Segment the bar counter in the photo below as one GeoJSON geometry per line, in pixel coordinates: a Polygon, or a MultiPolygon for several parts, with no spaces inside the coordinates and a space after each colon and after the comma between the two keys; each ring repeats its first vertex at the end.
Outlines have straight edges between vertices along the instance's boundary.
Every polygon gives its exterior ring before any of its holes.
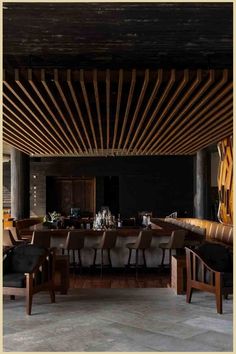
{"type": "MultiPolygon", "coordinates": [[[[158,245],[163,242],[168,242],[172,231],[177,228],[173,225],[166,225],[166,223],[160,219],[152,219],[152,232],[153,236],[151,246],[150,248],[146,250],[146,259],[148,267],[156,267],[160,264],[162,252],[158,245]]],[[[139,227],[124,227],[122,228],[116,229],[117,239],[115,248],[111,250],[111,256],[113,267],[124,267],[128,259],[128,250],[126,247],[126,243],[135,242],[139,233],[143,229],[139,227]]],[[[81,254],[83,266],[87,267],[91,265],[92,263],[94,252],[92,248],[94,244],[98,244],[104,231],[105,230],[96,230],[78,229],[79,233],[85,236],[85,247],[82,249],[81,254]]],[[[67,229],[50,229],[42,224],[38,224],[30,227],[28,229],[31,233],[34,231],[51,231],[52,234],[51,239],[51,247],[55,247],[59,250],[64,248],[66,237],[69,230],[67,229]]],[[[98,252],[98,263],[100,260],[100,252],[98,252]]],[[[140,264],[142,261],[142,256],[140,251],[140,264]]],[[[168,263],[168,255],[166,255],[166,263],[168,263]]],[[[134,259],[130,261],[133,263],[134,259]]],[[[105,256],[106,258],[106,251],[105,256]]]]}

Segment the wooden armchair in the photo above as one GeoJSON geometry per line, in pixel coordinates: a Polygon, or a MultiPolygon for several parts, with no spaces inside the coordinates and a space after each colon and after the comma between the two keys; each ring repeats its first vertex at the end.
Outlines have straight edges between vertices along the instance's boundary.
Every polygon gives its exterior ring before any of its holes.
{"type": "Polygon", "coordinates": [[[11,295],[11,299],[15,299],[16,295],[26,296],[26,313],[31,316],[32,301],[33,295],[39,291],[48,290],[51,298],[51,303],[55,302],[55,297],[53,280],[54,270],[54,256],[52,252],[47,250],[44,248],[39,246],[27,244],[22,244],[22,245],[12,248],[4,254],[3,261],[3,295],[11,295]]]}
{"type": "Polygon", "coordinates": [[[217,313],[222,314],[222,295],[227,299],[228,294],[233,294],[233,264],[229,249],[221,245],[212,243],[205,243],[194,250],[187,247],[185,247],[186,253],[187,283],[186,303],[190,303],[193,289],[210,292],[215,294],[216,300],[217,313]]]}

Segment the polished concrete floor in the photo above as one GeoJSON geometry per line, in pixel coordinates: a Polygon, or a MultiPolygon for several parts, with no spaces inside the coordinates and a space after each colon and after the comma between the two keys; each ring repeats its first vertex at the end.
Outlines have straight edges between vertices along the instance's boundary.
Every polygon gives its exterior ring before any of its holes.
{"type": "Polygon", "coordinates": [[[106,351],[136,351],[145,352],[150,351],[191,352],[198,351],[202,352],[211,351],[232,351],[232,308],[232,295],[223,304],[224,315],[216,314],[214,296],[210,294],[197,292],[193,294],[192,304],[186,304],[184,295],[176,296],[172,289],[164,288],[147,289],[143,288],[133,288],[128,289],[71,289],[68,295],[57,295],[55,304],[50,304],[48,294],[42,293],[34,296],[32,316],[26,316],[23,298],[12,301],[8,297],[4,298],[4,335],[3,339],[4,351],[43,352],[47,351],[51,352],[55,351],[70,352],[89,351],[93,352],[106,351]]]}

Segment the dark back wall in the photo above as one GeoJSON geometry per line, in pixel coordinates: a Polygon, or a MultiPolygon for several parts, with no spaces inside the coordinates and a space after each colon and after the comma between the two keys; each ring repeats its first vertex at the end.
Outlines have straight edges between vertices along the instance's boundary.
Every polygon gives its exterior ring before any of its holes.
{"type": "Polygon", "coordinates": [[[118,157],[96,158],[31,158],[31,216],[42,215],[46,214],[46,176],[97,176],[96,198],[97,210],[104,204],[104,176],[119,176],[119,210],[122,216],[129,216],[136,215],[137,211],[147,210],[152,211],[155,216],[162,217],[174,211],[178,211],[178,216],[193,216],[193,158],[190,156],[160,156],[156,157],[118,157]]]}

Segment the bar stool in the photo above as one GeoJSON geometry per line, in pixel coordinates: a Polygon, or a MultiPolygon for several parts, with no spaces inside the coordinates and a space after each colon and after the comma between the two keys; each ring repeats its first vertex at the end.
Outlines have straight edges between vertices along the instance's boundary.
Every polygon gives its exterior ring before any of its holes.
{"type": "Polygon", "coordinates": [[[32,237],[31,244],[32,244],[43,247],[48,249],[50,248],[51,238],[51,231],[34,231],[32,237]]]}
{"type": "Polygon", "coordinates": [[[82,231],[69,231],[67,235],[66,241],[65,244],[65,251],[66,249],[69,257],[70,255],[70,251],[72,251],[73,263],[74,272],[76,267],[75,254],[77,253],[75,253],[77,250],[78,258],[78,266],[81,270],[82,267],[81,252],[80,252],[83,247],[84,249],[84,239],[85,237],[83,233],[80,232],[82,231]]]}
{"type": "Polygon", "coordinates": [[[111,267],[112,267],[111,257],[110,254],[110,250],[115,247],[117,236],[117,234],[115,230],[109,230],[104,232],[101,240],[99,244],[93,246],[94,252],[93,267],[99,266],[100,265],[101,271],[101,277],[102,275],[104,264],[104,255],[103,251],[106,250],[107,250],[108,258],[108,262],[109,262],[108,266],[111,267]],[[99,250],[101,250],[101,264],[97,264],[96,265],[97,251],[99,250]]]}
{"type": "Polygon", "coordinates": [[[142,250],[143,260],[144,264],[142,265],[146,268],[147,267],[145,254],[145,250],[150,247],[152,239],[152,231],[150,230],[141,230],[139,234],[137,239],[135,243],[130,243],[126,244],[126,246],[129,250],[128,264],[127,265],[129,268],[131,265],[135,265],[136,271],[138,267],[138,258],[139,250],[142,250]],[[131,259],[132,251],[135,250],[136,252],[136,260],[135,264],[132,264],[130,263],[131,259]]]}
{"type": "Polygon", "coordinates": [[[186,234],[189,232],[186,230],[175,230],[173,231],[172,231],[170,239],[168,243],[160,243],[159,246],[162,250],[162,257],[161,266],[164,266],[165,251],[168,250],[169,250],[169,264],[171,267],[171,263],[172,249],[177,249],[175,250],[183,249],[184,247],[186,234]]]}

